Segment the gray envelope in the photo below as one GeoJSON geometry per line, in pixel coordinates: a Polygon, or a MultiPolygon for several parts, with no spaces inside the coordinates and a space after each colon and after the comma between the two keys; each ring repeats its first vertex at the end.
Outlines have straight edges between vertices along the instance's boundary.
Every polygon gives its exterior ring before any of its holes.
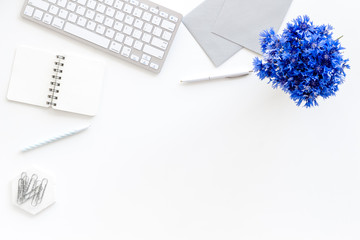
{"type": "Polygon", "coordinates": [[[259,35],[262,31],[271,27],[276,31],[277,33],[293,0],[226,0],[214,26],[212,32],[244,47],[258,53],[261,53],[259,41],[259,35]]]}
{"type": "Polygon", "coordinates": [[[211,60],[216,67],[223,63],[231,57],[242,48],[241,46],[212,33],[211,32],[217,17],[224,3],[224,0],[206,0],[195,9],[183,18],[183,22],[193,36],[211,60]]]}

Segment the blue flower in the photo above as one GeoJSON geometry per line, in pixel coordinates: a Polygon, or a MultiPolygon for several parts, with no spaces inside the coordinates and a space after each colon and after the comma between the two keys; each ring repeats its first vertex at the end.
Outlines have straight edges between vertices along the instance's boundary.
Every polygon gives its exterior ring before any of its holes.
{"type": "Polygon", "coordinates": [[[263,56],[263,60],[255,58],[253,62],[254,67],[254,71],[261,80],[267,78],[274,88],[280,88],[285,92],[289,94],[291,99],[299,106],[312,107],[318,105],[317,100],[318,97],[327,98],[335,95],[339,88],[339,85],[343,83],[346,77],[345,70],[351,68],[348,64],[349,59],[344,59],[341,51],[344,50],[338,39],[334,40],[332,34],[333,27],[329,25],[315,26],[308,16],[300,16],[288,24],[281,35],[277,35],[273,29],[263,31],[260,35],[260,43],[263,56]]]}

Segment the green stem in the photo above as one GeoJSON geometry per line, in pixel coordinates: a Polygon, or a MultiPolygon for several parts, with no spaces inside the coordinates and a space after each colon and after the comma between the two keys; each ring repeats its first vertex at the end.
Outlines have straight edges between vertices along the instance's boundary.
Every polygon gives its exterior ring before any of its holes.
{"type": "Polygon", "coordinates": [[[340,36],[340,37],[336,39],[336,41],[339,40],[345,36],[344,35],[340,36]]]}

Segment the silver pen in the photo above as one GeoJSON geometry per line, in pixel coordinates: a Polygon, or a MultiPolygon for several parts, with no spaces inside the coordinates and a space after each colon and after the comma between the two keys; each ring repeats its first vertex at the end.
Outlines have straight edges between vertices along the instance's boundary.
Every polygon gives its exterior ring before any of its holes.
{"type": "Polygon", "coordinates": [[[253,71],[248,71],[246,72],[234,73],[230,74],[222,75],[211,76],[203,78],[190,79],[186,80],[181,80],[180,82],[188,83],[195,82],[204,81],[220,79],[232,78],[236,78],[248,75],[253,71]]]}

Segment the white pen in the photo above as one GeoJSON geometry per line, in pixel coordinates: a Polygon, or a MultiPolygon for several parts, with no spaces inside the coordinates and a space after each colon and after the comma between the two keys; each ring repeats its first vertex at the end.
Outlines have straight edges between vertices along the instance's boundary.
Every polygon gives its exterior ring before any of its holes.
{"type": "Polygon", "coordinates": [[[205,81],[212,80],[221,79],[232,78],[236,78],[248,75],[253,71],[249,71],[245,72],[235,73],[223,75],[211,76],[203,78],[199,78],[186,80],[181,80],[180,82],[188,83],[193,82],[205,81]]]}

